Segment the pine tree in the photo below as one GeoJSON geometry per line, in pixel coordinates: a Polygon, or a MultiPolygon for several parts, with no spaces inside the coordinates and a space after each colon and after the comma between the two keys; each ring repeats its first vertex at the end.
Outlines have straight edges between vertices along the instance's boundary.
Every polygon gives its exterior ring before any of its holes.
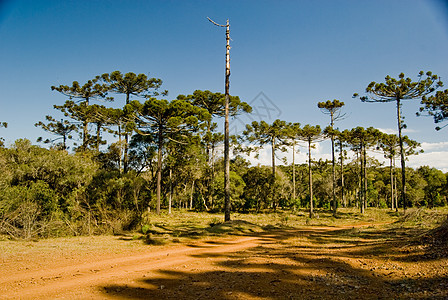
{"type": "Polygon", "coordinates": [[[55,90],[70,98],[62,106],[54,105],[55,108],[63,112],[68,117],[80,122],[82,127],[82,142],[81,149],[86,150],[91,141],[89,137],[88,126],[93,120],[93,118],[89,110],[90,100],[111,100],[105,96],[107,96],[108,89],[107,85],[98,83],[98,78],[89,81],[82,86],[76,81],[72,82],[72,86],[62,85],[58,87],[54,86],[51,87],[52,90],[55,90]],[[75,103],[74,99],[77,100],[75,103]]]}
{"type": "Polygon", "coordinates": [[[346,104],[336,99],[332,101],[328,100],[325,102],[318,102],[318,106],[323,113],[330,115],[330,122],[329,129],[325,130],[327,135],[330,136],[331,141],[332,159],[332,199],[333,215],[336,215],[338,205],[336,195],[336,180],[335,161],[334,138],[335,140],[334,123],[335,121],[339,120],[344,117],[340,110],[346,104]]]}
{"type": "MultiPolygon", "coordinates": [[[[109,90],[113,93],[125,95],[125,105],[129,104],[131,100],[131,96],[146,98],[159,95],[158,89],[162,86],[162,80],[157,78],[149,78],[144,74],[137,74],[130,72],[123,74],[119,71],[115,71],[109,74],[106,73],[96,78],[106,83],[109,90]]],[[[128,169],[128,161],[129,135],[131,132],[126,125],[130,120],[128,114],[123,114],[124,124],[124,132],[123,134],[125,138],[124,143],[124,154],[123,163],[124,173],[127,173],[128,169]]],[[[162,91],[161,95],[167,95],[168,91],[162,91]]]]}
{"type": "Polygon", "coordinates": [[[72,138],[71,132],[76,131],[76,125],[66,120],[61,119],[60,121],[55,120],[52,116],[47,115],[45,119],[49,122],[47,123],[40,121],[34,125],[37,127],[41,127],[44,130],[59,137],[52,139],[47,139],[45,140],[41,137],[38,138],[38,142],[42,141],[45,143],[52,143],[58,140],[62,139],[61,148],[65,150],[67,149],[67,140],[72,138]]]}
{"type": "MultiPolygon", "coordinates": [[[[401,197],[403,204],[404,210],[406,210],[406,181],[405,158],[405,153],[403,145],[402,129],[407,126],[403,123],[401,108],[402,106],[402,101],[407,100],[420,99],[432,93],[439,87],[443,86],[439,76],[432,74],[432,72],[427,72],[424,79],[425,73],[422,71],[418,74],[419,80],[415,82],[410,78],[406,78],[403,73],[399,74],[399,79],[392,78],[388,74],[385,78],[385,83],[381,83],[371,82],[367,87],[365,96],[360,97],[361,101],[366,102],[378,102],[382,103],[387,102],[395,102],[397,114],[398,132],[400,150],[402,182],[401,191],[401,197]]],[[[352,96],[357,97],[357,92],[352,96]]]]}
{"type": "Polygon", "coordinates": [[[243,133],[244,139],[253,145],[245,148],[248,153],[254,151],[258,152],[264,145],[269,144],[271,147],[272,171],[272,197],[274,208],[276,207],[273,187],[274,187],[276,175],[276,162],[275,164],[276,151],[279,150],[283,152],[287,151],[286,147],[290,144],[288,140],[288,124],[284,121],[277,119],[271,125],[263,121],[258,122],[254,120],[251,125],[246,125],[246,129],[243,133]]]}
{"type": "Polygon", "coordinates": [[[162,165],[162,158],[165,147],[168,140],[180,142],[188,142],[188,138],[193,129],[197,129],[201,122],[208,120],[210,117],[209,113],[205,110],[192,105],[186,101],[182,100],[177,100],[169,101],[150,98],[143,104],[135,100],[130,102],[127,106],[129,111],[133,111],[136,118],[136,122],[133,127],[139,134],[152,136],[157,146],[157,206],[156,210],[158,214],[160,213],[161,197],[162,165]]]}
{"type": "Polygon", "coordinates": [[[310,208],[309,213],[309,217],[312,218],[314,217],[313,192],[312,163],[311,147],[313,147],[313,143],[322,140],[322,131],[319,125],[313,126],[307,124],[302,128],[300,133],[299,138],[300,139],[307,142],[308,150],[308,164],[309,186],[310,208]]]}

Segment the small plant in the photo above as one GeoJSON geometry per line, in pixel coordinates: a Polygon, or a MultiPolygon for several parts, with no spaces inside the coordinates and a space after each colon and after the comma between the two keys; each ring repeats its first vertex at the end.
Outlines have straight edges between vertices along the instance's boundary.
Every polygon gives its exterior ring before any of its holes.
{"type": "Polygon", "coordinates": [[[222,224],[222,220],[218,218],[214,217],[216,218],[214,218],[209,222],[209,226],[211,227],[215,227],[214,226],[222,224]]]}
{"type": "Polygon", "coordinates": [[[141,230],[143,234],[145,234],[149,231],[150,227],[150,225],[146,224],[144,225],[143,225],[141,230]]]}
{"type": "Polygon", "coordinates": [[[286,227],[287,225],[288,227],[289,215],[283,215],[280,219],[281,225],[286,227]]]}

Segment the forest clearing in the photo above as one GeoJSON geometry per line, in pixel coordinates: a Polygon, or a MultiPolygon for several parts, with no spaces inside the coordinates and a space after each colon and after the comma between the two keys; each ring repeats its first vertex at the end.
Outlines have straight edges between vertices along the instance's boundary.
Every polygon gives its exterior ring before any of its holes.
{"type": "Polygon", "coordinates": [[[171,216],[155,216],[145,228],[146,233],[130,232],[114,235],[55,238],[31,241],[0,241],[1,256],[0,275],[0,299],[208,299],[321,299],[347,298],[354,299],[440,299],[448,297],[448,255],[446,221],[444,232],[430,230],[441,225],[446,217],[446,209],[409,209],[405,216],[383,209],[370,209],[363,215],[352,209],[341,209],[341,218],[334,218],[329,211],[316,211],[317,217],[312,219],[306,218],[306,211],[259,214],[235,214],[231,222],[221,223],[222,216],[176,210],[171,216]]]}
{"type": "Polygon", "coordinates": [[[0,1],[1,80],[0,141],[0,299],[404,299],[448,299],[448,90],[445,83],[448,76],[448,6],[446,1],[357,1],[81,1],[0,1]]]}

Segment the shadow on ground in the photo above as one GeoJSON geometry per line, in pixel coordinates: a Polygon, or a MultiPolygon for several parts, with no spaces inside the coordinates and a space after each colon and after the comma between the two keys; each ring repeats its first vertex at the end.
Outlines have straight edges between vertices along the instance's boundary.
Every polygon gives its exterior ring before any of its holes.
{"type": "Polygon", "coordinates": [[[399,269],[391,269],[390,273],[383,268],[393,260],[396,267],[407,253],[396,255],[396,243],[404,238],[408,233],[376,228],[358,229],[314,229],[279,231],[263,234],[259,245],[248,250],[235,253],[206,253],[192,256],[198,259],[195,268],[183,270],[168,268],[160,270],[154,275],[139,278],[131,285],[108,285],[100,288],[108,297],[126,299],[309,299],[410,299],[446,299],[448,295],[448,283],[447,272],[442,275],[435,273],[411,278],[399,269]],[[201,264],[209,264],[200,268],[201,264]]]}

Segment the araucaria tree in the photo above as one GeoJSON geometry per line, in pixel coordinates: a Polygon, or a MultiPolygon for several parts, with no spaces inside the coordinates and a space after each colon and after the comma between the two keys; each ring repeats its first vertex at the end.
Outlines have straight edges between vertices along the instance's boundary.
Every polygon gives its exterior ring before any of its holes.
{"type": "Polygon", "coordinates": [[[58,87],[54,86],[51,87],[52,90],[56,90],[69,98],[64,105],[60,106],[55,105],[54,108],[61,110],[67,117],[70,117],[80,122],[82,127],[82,142],[81,149],[86,150],[89,142],[88,125],[93,121],[91,115],[88,110],[89,110],[90,101],[96,99],[106,99],[108,88],[106,84],[100,84],[97,78],[89,81],[82,86],[76,81],[72,82],[72,86],[62,85],[58,87]],[[75,103],[79,101],[79,104],[75,103]]]}
{"type": "Polygon", "coordinates": [[[367,149],[375,146],[382,132],[372,127],[365,129],[362,127],[356,127],[351,130],[350,133],[349,143],[352,145],[352,150],[358,154],[359,160],[359,166],[360,164],[359,173],[359,202],[360,212],[364,213],[368,203],[368,197],[367,190],[368,186],[367,169],[367,149]]]}
{"type": "MultiPolygon", "coordinates": [[[[443,86],[439,76],[432,74],[432,72],[427,72],[426,74],[422,71],[418,74],[419,80],[414,82],[411,78],[406,78],[403,73],[399,74],[399,78],[397,79],[390,77],[389,75],[385,77],[385,83],[381,83],[371,82],[367,87],[365,96],[360,97],[361,101],[366,102],[396,102],[396,106],[399,143],[400,149],[402,182],[401,189],[401,198],[403,203],[404,211],[406,208],[406,184],[405,161],[405,153],[403,145],[402,129],[405,128],[403,121],[401,110],[402,102],[404,100],[420,99],[434,92],[436,88],[443,86]]],[[[352,96],[357,97],[357,92],[352,96]]]]}
{"type": "MultiPolygon", "coordinates": [[[[162,84],[162,80],[157,78],[149,78],[144,74],[137,74],[130,72],[123,74],[119,71],[115,71],[109,74],[106,73],[96,78],[101,79],[106,82],[110,91],[117,94],[125,95],[125,105],[129,104],[132,96],[144,97],[147,98],[159,95],[157,91],[162,84]]],[[[125,140],[124,147],[124,172],[126,173],[128,169],[128,155],[129,135],[130,133],[125,126],[124,131],[125,140]]],[[[163,91],[161,95],[167,95],[167,91],[163,91]]],[[[127,115],[123,115],[123,118],[126,119],[127,115]]],[[[123,124],[124,126],[127,122],[126,120],[123,124]]]]}
{"type": "Polygon", "coordinates": [[[296,141],[299,137],[301,133],[300,124],[301,123],[289,123],[287,127],[287,137],[291,140],[292,152],[292,173],[293,189],[293,193],[292,197],[294,202],[296,201],[296,189],[295,168],[295,151],[296,141]]]}
{"type": "Polygon", "coordinates": [[[308,160],[309,182],[309,190],[310,204],[309,215],[311,219],[314,215],[313,196],[313,192],[312,169],[312,164],[311,149],[314,143],[322,138],[322,131],[319,125],[316,126],[306,125],[300,131],[299,139],[307,142],[308,146],[308,160]]]}
{"type": "MultiPolygon", "coordinates": [[[[396,192],[394,186],[396,186],[395,181],[394,168],[395,162],[395,158],[397,154],[397,150],[399,146],[398,136],[394,134],[390,134],[382,133],[379,137],[378,143],[378,147],[383,151],[384,157],[389,159],[390,179],[390,189],[391,209],[398,211],[398,204],[396,200],[396,192]]],[[[420,143],[410,139],[406,136],[403,137],[403,142],[406,154],[406,156],[417,154],[423,152],[423,150],[416,150],[420,145],[420,143]]]]}
{"type": "Polygon", "coordinates": [[[336,185],[335,159],[334,141],[335,137],[334,126],[334,122],[344,117],[341,113],[341,108],[345,105],[344,102],[335,99],[332,101],[328,100],[325,102],[319,102],[318,106],[323,113],[330,115],[330,124],[327,130],[326,129],[326,134],[330,137],[331,141],[332,157],[332,197],[333,215],[336,215],[337,211],[336,185]]]}
{"type": "MultiPolygon", "coordinates": [[[[192,94],[187,96],[183,95],[180,95],[176,98],[180,100],[185,100],[196,106],[207,110],[211,117],[225,117],[225,111],[226,95],[219,93],[214,93],[208,90],[203,91],[199,90],[195,90],[192,94]]],[[[217,142],[224,139],[221,135],[213,131],[216,129],[217,125],[211,118],[205,124],[205,129],[203,137],[208,163],[207,177],[206,184],[209,202],[211,205],[213,201],[214,188],[212,183],[214,179],[214,148],[217,142]]],[[[241,101],[238,96],[229,96],[229,112],[230,116],[234,117],[242,113],[250,113],[252,110],[251,106],[245,102],[241,101]]]]}
{"type": "Polygon", "coordinates": [[[161,195],[162,157],[166,144],[168,140],[188,143],[187,139],[194,129],[198,128],[201,122],[209,119],[210,115],[206,110],[192,105],[186,101],[182,100],[177,100],[169,101],[150,98],[143,104],[135,100],[128,104],[130,111],[134,111],[136,119],[135,130],[142,135],[151,135],[157,146],[157,203],[156,210],[158,214],[160,213],[161,195]]]}
{"type": "MultiPolygon", "coordinates": [[[[59,145],[61,149],[67,150],[67,139],[72,139],[71,132],[76,130],[76,125],[66,120],[57,121],[57,120],[47,114],[46,119],[49,122],[47,123],[40,121],[34,125],[37,127],[42,127],[42,129],[59,137],[51,140],[49,139],[44,140],[44,143],[52,143],[58,140],[63,140],[59,145]]],[[[42,137],[38,137],[38,142],[43,141],[42,137]]]]}
{"type": "MultiPolygon", "coordinates": [[[[289,145],[288,136],[289,125],[284,121],[277,119],[271,124],[269,124],[264,121],[256,122],[258,121],[253,121],[251,125],[246,125],[246,129],[243,133],[246,140],[254,145],[246,148],[248,152],[253,151],[258,151],[265,145],[269,144],[271,147],[272,169],[272,194],[274,191],[274,186],[276,174],[275,152],[280,149],[283,153],[288,150],[285,146],[289,145]]],[[[274,200],[274,195],[272,195],[274,208],[277,206],[274,200]]]]}
{"type": "MultiPolygon", "coordinates": [[[[424,96],[422,99],[421,104],[425,106],[420,108],[420,112],[417,113],[418,117],[423,112],[427,112],[431,116],[432,116],[436,124],[448,120],[448,90],[443,91],[439,91],[434,95],[428,97],[424,96]]],[[[447,126],[448,124],[443,125],[442,127],[438,126],[434,129],[439,130],[447,126]]]]}

